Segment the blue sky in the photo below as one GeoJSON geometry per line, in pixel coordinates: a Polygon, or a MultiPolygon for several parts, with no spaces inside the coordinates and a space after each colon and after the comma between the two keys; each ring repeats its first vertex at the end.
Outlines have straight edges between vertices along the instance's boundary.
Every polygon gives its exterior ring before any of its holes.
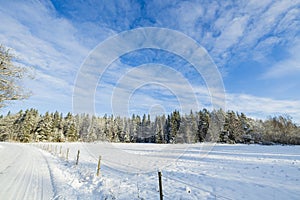
{"type": "MultiPolygon", "coordinates": [[[[19,65],[31,66],[35,79],[31,80],[24,80],[22,84],[32,92],[32,96],[26,100],[12,103],[0,111],[4,113],[10,110],[14,112],[31,107],[39,109],[41,112],[58,110],[65,113],[73,110],[72,103],[72,98],[77,75],[84,62],[97,45],[116,34],[136,28],[149,27],[166,28],[182,32],[196,41],[206,50],[218,68],[222,76],[226,94],[226,109],[243,112],[250,116],[264,118],[278,114],[289,114],[298,124],[300,120],[300,94],[299,90],[300,82],[300,2],[292,0],[272,1],[268,0],[230,1],[178,1],[174,0],[156,1],[102,1],[32,0],[25,1],[17,0],[10,1],[0,0],[0,43],[12,49],[17,56],[19,65]]],[[[126,108],[129,113],[150,113],[169,112],[174,109],[196,107],[190,95],[195,95],[199,106],[211,107],[210,98],[204,81],[187,61],[169,52],[152,49],[141,49],[122,56],[113,62],[98,81],[95,91],[95,113],[101,115],[105,113],[119,112],[112,109],[112,95],[119,95],[118,99],[128,98],[126,108]],[[130,97],[113,93],[127,86],[141,80],[148,80],[147,77],[156,77],[155,82],[150,82],[132,91],[130,97]],[[157,64],[139,71],[139,66],[151,63],[157,64]],[[193,93],[185,93],[189,90],[193,93]]],[[[115,109],[124,109],[120,102],[115,109]]]]}

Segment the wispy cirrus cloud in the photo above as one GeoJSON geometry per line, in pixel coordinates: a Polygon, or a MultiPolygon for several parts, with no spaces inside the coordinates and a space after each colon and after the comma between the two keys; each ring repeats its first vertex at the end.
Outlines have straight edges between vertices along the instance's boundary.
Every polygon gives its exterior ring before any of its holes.
{"type": "Polygon", "coordinates": [[[57,17],[55,11],[50,9],[45,5],[37,1],[28,2],[19,1],[16,7],[15,2],[5,1],[1,11],[1,17],[2,21],[5,26],[1,26],[1,41],[19,52],[22,52],[21,59],[28,64],[34,65],[46,70],[53,69],[59,69],[65,72],[73,71],[76,70],[72,66],[75,60],[80,61],[88,53],[88,49],[81,44],[79,42],[76,38],[76,31],[77,31],[67,19],[57,17]],[[9,7],[11,9],[5,9],[5,7],[9,7]]]}
{"type": "Polygon", "coordinates": [[[259,97],[245,94],[228,94],[227,97],[227,107],[228,109],[236,111],[237,110],[242,111],[253,117],[258,118],[266,118],[267,116],[282,115],[290,115],[298,124],[300,121],[300,116],[298,108],[300,108],[300,102],[295,100],[278,100],[270,98],[263,97],[259,97]]]}
{"type": "MultiPolygon", "coordinates": [[[[114,63],[107,71],[99,85],[97,90],[95,100],[96,100],[97,114],[112,113],[112,99],[119,101],[115,104],[121,107],[116,110],[126,116],[128,111],[131,115],[134,111],[138,114],[148,113],[152,107],[159,106],[161,114],[168,114],[175,109],[180,109],[180,102],[191,107],[186,107],[183,113],[187,113],[191,109],[195,110],[205,108],[213,109],[209,91],[205,84],[190,82],[186,79],[187,83],[191,84],[192,90],[180,81],[179,77],[185,78],[181,72],[177,71],[181,75],[178,77],[169,72],[167,76],[163,76],[167,71],[165,67],[156,67],[139,70],[135,68],[118,63],[114,63]],[[192,99],[195,98],[199,105],[192,99]],[[133,70],[133,75],[129,72],[133,70]],[[103,108],[108,109],[103,112],[103,108]],[[116,92],[115,97],[112,93],[116,92]],[[144,82],[144,85],[138,83],[144,82]],[[111,80],[115,81],[109,82],[111,80]]],[[[296,122],[300,121],[299,109],[300,105],[298,100],[283,100],[267,97],[263,97],[252,95],[226,92],[226,109],[243,112],[252,117],[259,118],[265,118],[269,116],[289,114],[296,122]]]]}
{"type": "Polygon", "coordinates": [[[288,54],[285,59],[279,61],[269,68],[268,69],[262,76],[262,78],[267,79],[273,79],[298,75],[299,78],[300,72],[300,59],[299,55],[300,49],[300,40],[294,42],[296,43],[289,49],[288,50],[288,54]]]}
{"type": "MultiPolygon", "coordinates": [[[[29,107],[37,107],[43,110],[61,108],[63,112],[71,110],[73,88],[79,68],[91,49],[110,36],[134,28],[150,26],[168,28],[180,31],[191,37],[206,49],[219,68],[225,80],[229,76],[235,76],[231,80],[227,91],[231,91],[230,85],[238,85],[236,91],[231,93],[227,93],[227,108],[250,113],[257,116],[261,116],[261,110],[267,115],[275,113],[288,113],[298,120],[299,105],[296,101],[298,97],[293,90],[286,89],[273,96],[261,96],[267,91],[276,89],[270,86],[266,82],[279,79],[283,82],[276,84],[288,88],[291,83],[295,89],[299,83],[289,77],[299,75],[299,42],[295,42],[299,36],[299,28],[300,3],[292,0],[275,1],[269,0],[264,1],[258,0],[228,2],[192,0],[186,1],[161,0],[153,1],[84,1],[55,0],[51,1],[6,1],[2,0],[0,10],[1,23],[5,25],[0,27],[0,42],[9,47],[13,48],[20,59],[21,64],[33,66],[36,70],[36,79],[23,83],[33,90],[34,95],[27,102],[16,105],[14,109],[29,107]],[[247,76],[237,70],[243,63],[255,60],[258,66],[251,66],[255,72],[249,84],[261,85],[253,90],[244,91],[245,85],[239,85],[235,82],[235,78],[247,76]],[[284,56],[280,55],[280,51],[285,52],[284,56]]],[[[149,49],[140,51],[127,56],[122,57],[114,63],[100,81],[96,92],[97,107],[103,112],[110,112],[110,99],[113,89],[122,88],[125,84],[117,85],[120,78],[130,70],[142,64],[153,62],[169,66],[181,74],[194,89],[199,102],[206,106],[210,106],[210,97],[204,81],[190,65],[187,61],[162,52],[149,49]]],[[[133,110],[140,110],[147,105],[165,105],[167,97],[172,96],[169,90],[156,85],[147,85],[136,92],[131,102],[138,102],[141,106],[133,110]]],[[[186,93],[186,87],[173,80],[168,83],[187,99],[192,97],[186,93]]],[[[131,76],[131,81],[147,80],[147,74],[141,73],[131,76]]],[[[89,79],[98,81],[99,77],[95,77],[95,69],[84,75],[89,79]]],[[[174,96],[169,99],[170,108],[178,105],[174,96]]],[[[148,71],[148,75],[163,74],[164,70],[148,71]]],[[[180,41],[174,41],[178,48],[188,51],[180,41]]],[[[81,88],[82,95],[88,92],[85,88],[81,88]]],[[[156,81],[165,83],[168,79],[156,81]]]]}
{"type": "MultiPolygon", "coordinates": [[[[20,1],[18,2],[6,1],[1,3],[0,14],[1,22],[5,25],[0,27],[0,39],[1,43],[8,47],[13,49],[18,58],[15,62],[20,62],[21,65],[33,67],[35,76],[33,80],[24,80],[24,85],[32,91],[32,97],[30,98],[32,102],[30,107],[41,107],[37,100],[46,101],[48,105],[40,109],[45,110],[50,109],[55,110],[57,106],[66,102],[71,102],[70,97],[72,93],[73,82],[76,75],[77,69],[89,50],[76,39],[76,28],[66,19],[57,17],[57,14],[51,5],[51,3],[35,1],[26,2],[20,1]]],[[[20,106],[28,104],[21,103],[20,106]]],[[[67,108],[71,109],[71,104],[67,108]]],[[[16,105],[13,107],[19,107],[16,105]]]]}

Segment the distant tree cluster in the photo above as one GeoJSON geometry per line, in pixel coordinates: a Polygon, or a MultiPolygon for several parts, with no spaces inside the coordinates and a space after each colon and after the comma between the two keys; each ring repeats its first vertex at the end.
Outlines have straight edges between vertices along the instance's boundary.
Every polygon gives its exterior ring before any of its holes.
{"type": "Polygon", "coordinates": [[[99,141],[136,143],[193,143],[209,141],[225,143],[249,143],[272,144],[278,143],[283,144],[300,144],[300,127],[293,123],[291,118],[282,116],[274,117],[268,119],[264,121],[249,118],[243,113],[239,114],[232,111],[225,112],[221,110],[215,111],[208,111],[206,108],[198,112],[191,112],[188,114],[181,115],[179,111],[175,111],[168,115],[156,116],[154,120],[150,120],[150,115],[134,115],[130,118],[109,116],[97,117],[84,114],[80,115],[74,115],[69,113],[65,116],[59,112],[51,113],[47,112],[41,116],[36,109],[29,109],[31,110],[21,111],[16,114],[9,113],[5,116],[0,116],[0,141],[35,142],[65,142],[82,141],[86,142],[99,141]]]}

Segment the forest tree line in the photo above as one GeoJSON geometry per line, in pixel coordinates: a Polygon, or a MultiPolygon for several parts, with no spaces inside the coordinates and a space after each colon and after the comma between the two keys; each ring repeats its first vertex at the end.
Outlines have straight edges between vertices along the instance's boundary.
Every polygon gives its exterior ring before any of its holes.
{"type": "Polygon", "coordinates": [[[271,144],[300,144],[300,128],[287,116],[282,116],[270,117],[265,120],[258,120],[248,117],[243,113],[238,113],[231,111],[224,112],[223,110],[213,111],[209,111],[205,109],[187,114],[182,114],[178,111],[174,111],[168,115],[156,116],[151,120],[151,115],[133,115],[129,117],[110,116],[106,115],[102,117],[92,116],[86,114],[76,115],[68,113],[64,116],[59,112],[40,114],[35,108],[13,114],[9,113],[5,116],[0,116],[0,141],[33,142],[70,142],[81,141],[85,142],[102,141],[115,142],[138,143],[186,143],[209,142],[232,143],[248,143],[271,144]]]}

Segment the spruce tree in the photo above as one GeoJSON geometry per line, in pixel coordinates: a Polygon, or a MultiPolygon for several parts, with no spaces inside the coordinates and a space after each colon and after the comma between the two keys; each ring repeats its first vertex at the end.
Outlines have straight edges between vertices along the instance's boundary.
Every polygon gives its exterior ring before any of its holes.
{"type": "Polygon", "coordinates": [[[52,141],[53,137],[52,132],[53,134],[53,120],[49,112],[46,112],[44,116],[41,116],[39,121],[37,125],[37,127],[35,131],[36,137],[35,137],[37,141],[50,142],[52,141]]]}

